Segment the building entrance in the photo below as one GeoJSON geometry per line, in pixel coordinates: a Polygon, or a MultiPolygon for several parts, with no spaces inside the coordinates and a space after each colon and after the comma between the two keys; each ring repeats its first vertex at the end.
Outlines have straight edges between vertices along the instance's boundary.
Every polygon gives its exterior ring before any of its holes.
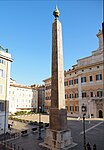
{"type": "Polygon", "coordinates": [[[103,118],[103,114],[102,110],[99,110],[99,118],[103,118]]]}

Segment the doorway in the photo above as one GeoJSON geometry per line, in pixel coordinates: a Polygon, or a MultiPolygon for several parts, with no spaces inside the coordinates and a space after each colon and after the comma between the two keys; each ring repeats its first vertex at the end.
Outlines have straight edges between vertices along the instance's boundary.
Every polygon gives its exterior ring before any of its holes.
{"type": "Polygon", "coordinates": [[[99,118],[103,118],[103,114],[102,110],[99,110],[99,118]]]}

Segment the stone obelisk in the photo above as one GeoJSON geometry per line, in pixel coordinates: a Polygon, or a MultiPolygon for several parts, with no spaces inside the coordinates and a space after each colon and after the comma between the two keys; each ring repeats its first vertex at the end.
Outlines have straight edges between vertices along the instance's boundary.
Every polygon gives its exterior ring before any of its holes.
{"type": "Polygon", "coordinates": [[[62,29],[60,21],[59,22],[58,18],[60,14],[60,13],[57,7],[56,6],[55,12],[54,10],[53,14],[55,17],[55,19],[52,25],[52,75],[51,86],[52,84],[51,93],[51,101],[50,118],[50,129],[57,130],[59,130],[58,131],[67,129],[67,112],[65,108],[65,97],[64,80],[64,72],[63,55],[62,38],[62,29]]]}
{"type": "Polygon", "coordinates": [[[49,121],[50,126],[49,127],[46,131],[46,136],[43,143],[40,144],[45,147],[46,147],[51,150],[65,150],[69,148],[72,144],[72,140],[71,133],[70,129],[68,129],[67,124],[67,111],[65,108],[65,98],[64,79],[64,70],[63,59],[63,55],[62,36],[62,29],[60,21],[58,19],[60,13],[57,7],[56,7],[53,13],[53,14],[55,17],[55,19],[52,25],[52,75],[51,86],[51,105],[49,117],[49,121]]]}

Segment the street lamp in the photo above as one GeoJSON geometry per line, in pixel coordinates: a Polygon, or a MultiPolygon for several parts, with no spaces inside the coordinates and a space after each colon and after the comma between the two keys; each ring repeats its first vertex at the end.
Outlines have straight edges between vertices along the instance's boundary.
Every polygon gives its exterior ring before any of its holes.
{"type": "Polygon", "coordinates": [[[88,100],[88,118],[91,118],[90,105],[91,100],[88,100]]]}
{"type": "Polygon", "coordinates": [[[41,140],[42,139],[41,134],[41,106],[39,106],[39,129],[38,127],[39,130],[38,131],[39,135],[38,140],[41,140]]]}
{"type": "Polygon", "coordinates": [[[84,144],[84,150],[86,150],[86,142],[85,129],[85,117],[87,109],[87,108],[83,103],[81,110],[82,108],[83,118],[83,132],[84,144]]]}

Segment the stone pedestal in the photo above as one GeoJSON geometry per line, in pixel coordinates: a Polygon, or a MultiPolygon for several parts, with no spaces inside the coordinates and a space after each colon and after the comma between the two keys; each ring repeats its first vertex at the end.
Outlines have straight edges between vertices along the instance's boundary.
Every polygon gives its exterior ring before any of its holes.
{"type": "Polygon", "coordinates": [[[72,147],[76,145],[75,142],[74,144],[71,136],[71,131],[72,130],[68,129],[67,124],[67,113],[66,109],[51,108],[50,111],[50,124],[49,128],[46,129],[46,135],[43,143],[42,143],[39,145],[47,148],[50,150],[67,150],[72,147]]]}
{"type": "Polygon", "coordinates": [[[49,115],[50,120],[49,118],[50,124],[50,129],[59,131],[63,130],[67,130],[67,110],[65,109],[51,108],[50,109],[50,117],[49,115]]]}
{"type": "Polygon", "coordinates": [[[66,130],[58,131],[50,129],[47,129],[46,132],[46,136],[43,143],[40,143],[40,146],[46,147],[47,149],[52,150],[68,150],[70,148],[75,146],[77,144],[73,143],[71,135],[71,130],[66,129],[68,130],[66,130]]]}

